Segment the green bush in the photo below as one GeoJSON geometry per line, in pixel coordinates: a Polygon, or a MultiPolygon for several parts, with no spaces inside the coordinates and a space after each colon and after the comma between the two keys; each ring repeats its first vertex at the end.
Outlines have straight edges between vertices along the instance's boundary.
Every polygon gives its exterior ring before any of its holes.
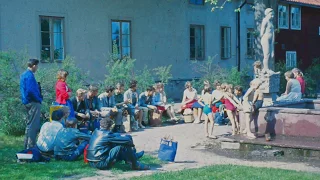
{"type": "MultiPolygon", "coordinates": [[[[21,101],[20,88],[20,83],[19,81],[21,73],[26,70],[26,61],[28,58],[25,53],[5,52],[0,52],[0,59],[1,63],[0,70],[0,111],[1,115],[0,124],[0,131],[6,134],[16,135],[20,135],[24,134],[25,126],[26,110],[21,101]]],[[[39,70],[35,74],[37,81],[41,83],[43,98],[41,113],[42,114],[41,119],[42,122],[46,121],[49,114],[49,108],[52,102],[55,101],[55,92],[56,74],[59,69],[64,69],[68,71],[69,75],[67,81],[69,87],[75,92],[78,88],[83,87],[83,83],[87,78],[87,74],[80,71],[76,66],[73,59],[68,57],[61,63],[56,63],[48,64],[45,68],[42,63],[39,66],[39,70]]]]}
{"type": "Polygon", "coordinates": [[[80,88],[86,88],[84,85],[88,79],[89,77],[89,72],[83,73],[76,65],[73,58],[68,56],[60,63],[56,63],[48,64],[50,66],[44,66],[44,67],[40,65],[39,69],[35,74],[37,81],[41,83],[43,97],[42,110],[42,114],[46,117],[50,116],[49,115],[49,108],[53,101],[54,102],[56,97],[55,90],[55,85],[57,81],[57,74],[58,70],[62,69],[67,70],[69,74],[67,78],[67,83],[69,88],[73,91],[73,95],[75,95],[76,90],[80,88]]]}
{"type": "MultiPolygon", "coordinates": [[[[310,98],[316,98],[317,94],[317,92],[319,89],[320,75],[319,77],[320,71],[320,60],[319,58],[315,58],[317,59],[314,59],[311,66],[310,66],[305,70],[304,77],[306,84],[305,97],[310,98]]],[[[275,71],[278,72],[280,71],[281,74],[280,79],[280,89],[279,94],[285,92],[287,82],[284,76],[284,73],[293,68],[288,69],[284,61],[280,61],[275,64],[275,71]]]]}
{"type": "Polygon", "coordinates": [[[24,113],[25,109],[21,102],[20,96],[19,83],[20,85],[19,79],[21,71],[24,67],[25,63],[23,63],[25,58],[23,54],[20,54],[12,52],[0,52],[0,60],[1,64],[0,69],[0,112],[1,116],[0,121],[0,131],[6,134],[10,134],[17,135],[24,133],[25,125],[25,120],[26,114],[24,113]]]}
{"type": "Polygon", "coordinates": [[[280,72],[280,84],[279,93],[278,93],[279,95],[285,92],[286,88],[286,86],[287,82],[284,76],[284,73],[288,71],[287,67],[286,66],[285,62],[281,61],[280,61],[276,63],[275,66],[275,72],[280,72]]]}
{"type": "Polygon", "coordinates": [[[138,88],[141,92],[145,90],[148,86],[152,86],[155,82],[155,78],[166,84],[172,78],[171,69],[171,65],[167,66],[161,66],[153,69],[149,69],[146,65],[142,70],[138,70],[135,66],[136,60],[129,57],[125,57],[120,60],[118,54],[116,45],[114,42],[113,47],[113,53],[111,54],[106,66],[107,73],[106,78],[103,85],[113,85],[113,86],[119,82],[124,83],[126,89],[127,89],[131,80],[138,80],[138,88]]]}
{"type": "Polygon", "coordinates": [[[247,67],[243,69],[239,72],[236,67],[232,67],[231,69],[225,68],[223,68],[220,66],[214,61],[215,57],[209,57],[205,62],[201,61],[196,61],[193,63],[194,67],[194,71],[198,73],[201,77],[200,79],[196,80],[194,79],[192,83],[195,88],[199,91],[204,88],[203,87],[203,82],[204,80],[208,80],[211,84],[212,85],[215,80],[219,80],[220,82],[225,83],[233,84],[234,86],[239,85],[241,86],[245,89],[249,87],[249,82],[250,78],[249,73],[249,68],[247,67]]]}

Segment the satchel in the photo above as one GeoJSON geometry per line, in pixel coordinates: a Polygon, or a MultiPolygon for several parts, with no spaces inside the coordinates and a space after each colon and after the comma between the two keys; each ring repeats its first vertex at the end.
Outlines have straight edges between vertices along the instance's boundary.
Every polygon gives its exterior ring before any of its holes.
{"type": "Polygon", "coordinates": [[[162,138],[160,144],[159,150],[158,153],[158,157],[160,160],[165,161],[174,162],[177,150],[178,144],[178,142],[175,142],[171,140],[167,140],[162,138]]]}
{"type": "Polygon", "coordinates": [[[162,122],[162,114],[158,111],[150,111],[149,116],[150,114],[149,119],[149,125],[152,126],[161,126],[162,122]]]}

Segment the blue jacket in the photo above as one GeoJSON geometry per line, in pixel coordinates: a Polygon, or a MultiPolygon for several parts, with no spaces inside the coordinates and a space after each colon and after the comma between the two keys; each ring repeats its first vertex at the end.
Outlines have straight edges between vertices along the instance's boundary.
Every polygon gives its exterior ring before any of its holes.
{"type": "Polygon", "coordinates": [[[145,93],[141,93],[139,97],[139,106],[143,107],[147,107],[149,105],[156,105],[154,101],[154,100],[153,96],[146,96],[145,93]]]}
{"type": "Polygon", "coordinates": [[[42,99],[39,87],[37,82],[32,71],[28,70],[27,69],[20,77],[20,89],[22,102],[23,104],[27,104],[32,102],[36,102],[41,103],[42,101],[42,99]]]}

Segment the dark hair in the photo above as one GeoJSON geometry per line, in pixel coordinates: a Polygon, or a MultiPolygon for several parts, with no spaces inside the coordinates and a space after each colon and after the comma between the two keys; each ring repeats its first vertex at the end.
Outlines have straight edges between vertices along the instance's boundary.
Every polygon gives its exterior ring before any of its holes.
{"type": "Polygon", "coordinates": [[[59,109],[54,111],[53,110],[51,117],[52,121],[53,120],[59,121],[63,118],[64,114],[63,110],[59,109]]]}
{"type": "Polygon", "coordinates": [[[150,87],[147,87],[146,91],[155,91],[155,88],[152,86],[148,86],[150,87]]]}
{"type": "Polygon", "coordinates": [[[237,87],[236,85],[234,89],[238,91],[243,92],[243,88],[242,87],[238,85],[237,87]]]}
{"type": "Polygon", "coordinates": [[[75,118],[68,118],[65,123],[65,124],[67,128],[71,128],[75,127],[75,126],[77,123],[77,119],[75,118]]]}
{"type": "Polygon", "coordinates": [[[30,69],[31,68],[35,65],[38,65],[39,64],[39,60],[35,59],[29,59],[27,65],[30,69]]]}
{"type": "Polygon", "coordinates": [[[215,80],[213,84],[216,89],[217,86],[221,86],[221,82],[217,80],[215,80]]]}
{"type": "Polygon", "coordinates": [[[106,86],[105,89],[106,92],[109,93],[113,91],[114,91],[115,88],[111,86],[106,86]]]}
{"type": "Polygon", "coordinates": [[[137,81],[136,80],[132,80],[130,83],[130,86],[128,87],[133,88],[137,86],[137,81]]]}
{"type": "Polygon", "coordinates": [[[205,86],[203,90],[204,90],[204,94],[207,93],[211,93],[211,91],[212,91],[210,87],[205,86]]]}

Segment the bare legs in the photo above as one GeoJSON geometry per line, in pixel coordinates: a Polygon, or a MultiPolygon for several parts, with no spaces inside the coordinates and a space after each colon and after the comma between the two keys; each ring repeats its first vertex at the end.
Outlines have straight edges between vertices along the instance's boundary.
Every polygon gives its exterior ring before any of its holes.
{"type": "Polygon", "coordinates": [[[212,113],[209,113],[209,114],[205,116],[205,129],[206,137],[212,138],[216,139],[218,137],[211,135],[213,134],[214,124],[214,119],[212,113]],[[210,121],[210,135],[208,131],[208,126],[209,122],[207,121],[210,121]]]}
{"type": "Polygon", "coordinates": [[[166,109],[167,114],[170,118],[172,120],[177,120],[177,119],[173,111],[173,108],[172,107],[168,107],[167,111],[166,109]]]}
{"type": "Polygon", "coordinates": [[[193,108],[193,115],[195,120],[194,123],[200,123],[202,114],[202,108],[193,108]]]}
{"type": "Polygon", "coordinates": [[[246,128],[246,133],[249,138],[256,138],[255,136],[251,131],[251,126],[252,114],[250,113],[243,113],[245,114],[246,128]]]}
{"type": "Polygon", "coordinates": [[[239,126],[238,122],[236,122],[237,120],[235,112],[228,110],[227,109],[227,113],[228,117],[230,120],[232,127],[232,135],[234,135],[238,133],[238,126],[239,126]]]}

